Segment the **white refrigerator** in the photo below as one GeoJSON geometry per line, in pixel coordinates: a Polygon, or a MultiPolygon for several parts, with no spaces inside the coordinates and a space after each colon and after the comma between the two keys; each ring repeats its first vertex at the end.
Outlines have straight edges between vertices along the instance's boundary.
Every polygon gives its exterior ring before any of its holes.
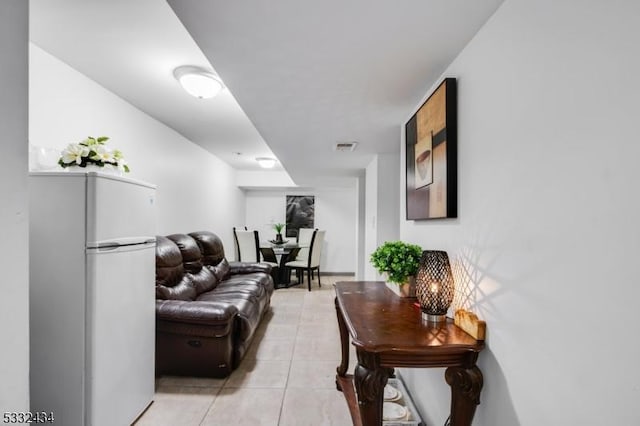
{"type": "Polygon", "coordinates": [[[51,414],[56,425],[72,426],[129,425],[149,406],[154,394],[155,300],[155,186],[141,182],[97,172],[74,173],[31,173],[29,182],[30,202],[30,385],[31,411],[51,414]]]}

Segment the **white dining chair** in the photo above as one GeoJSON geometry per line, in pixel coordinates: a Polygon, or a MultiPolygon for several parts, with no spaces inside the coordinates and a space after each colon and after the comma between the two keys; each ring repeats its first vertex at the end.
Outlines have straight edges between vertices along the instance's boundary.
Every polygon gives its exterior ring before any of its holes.
{"type": "Polygon", "coordinates": [[[233,229],[238,257],[238,261],[247,262],[260,262],[260,257],[258,232],[254,230],[241,230],[234,227],[233,229]]]}
{"type": "Polygon", "coordinates": [[[298,260],[300,256],[297,257],[296,260],[285,263],[286,268],[295,269],[299,278],[299,283],[304,283],[304,272],[307,271],[308,283],[308,290],[311,291],[311,282],[313,275],[313,271],[317,270],[319,287],[321,287],[320,272],[320,260],[326,231],[317,229],[311,231],[311,238],[306,259],[302,260],[298,260]]]}
{"type": "Polygon", "coordinates": [[[295,260],[298,261],[307,261],[309,253],[314,232],[318,229],[308,228],[301,228],[298,230],[297,243],[299,247],[301,247],[299,251],[295,260]]]}

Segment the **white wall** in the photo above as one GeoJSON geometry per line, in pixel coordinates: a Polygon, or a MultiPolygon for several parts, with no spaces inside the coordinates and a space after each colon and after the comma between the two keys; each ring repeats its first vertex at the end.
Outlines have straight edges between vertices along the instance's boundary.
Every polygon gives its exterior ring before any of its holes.
{"type": "Polygon", "coordinates": [[[378,245],[377,228],[378,182],[378,175],[379,171],[378,162],[378,156],[376,156],[368,165],[365,171],[365,202],[364,208],[365,212],[364,241],[364,280],[377,280],[377,273],[374,267],[370,264],[369,260],[371,253],[375,250],[378,245]]]}
{"type": "Polygon", "coordinates": [[[68,143],[80,141],[88,136],[110,136],[109,145],[122,150],[131,167],[130,177],[157,184],[157,212],[158,234],[185,233],[200,230],[209,230],[219,235],[223,240],[227,252],[233,253],[232,227],[244,214],[244,194],[236,186],[234,169],[219,159],[126,102],[33,44],[30,44],[30,97],[29,111],[30,117],[29,134],[30,142],[35,145],[63,149],[68,143]]]}
{"type": "MultiPolygon", "coordinates": [[[[630,1],[538,0],[507,0],[443,75],[458,78],[459,146],[459,220],[419,222],[401,221],[401,238],[432,248],[446,249],[455,261],[457,285],[465,299],[458,303],[475,310],[488,324],[487,346],[478,359],[486,381],[474,424],[488,426],[541,425],[640,425],[640,379],[637,307],[640,294],[636,266],[640,253],[640,206],[637,171],[640,148],[638,141],[638,104],[640,65],[637,42],[640,38],[640,3],[630,1]]],[[[443,424],[448,412],[449,390],[443,379],[443,370],[401,370],[428,424],[443,424]]]]}
{"type": "Polygon", "coordinates": [[[326,230],[325,239],[321,259],[320,272],[343,272],[355,273],[356,267],[357,204],[358,200],[355,186],[351,188],[316,188],[312,190],[262,191],[254,190],[246,192],[246,223],[237,223],[236,226],[246,226],[259,231],[260,239],[264,241],[275,238],[275,231],[271,228],[272,223],[286,223],[285,216],[286,195],[313,195],[315,199],[315,228],[326,230]]]}
{"type": "Polygon", "coordinates": [[[379,246],[385,242],[399,240],[399,215],[397,207],[400,201],[398,192],[400,168],[398,154],[377,154],[367,167],[365,173],[365,199],[364,276],[364,280],[385,280],[384,276],[380,275],[371,264],[369,260],[372,252],[379,246]]]}
{"type": "Polygon", "coordinates": [[[286,187],[296,187],[296,185],[286,171],[266,170],[253,171],[247,170],[237,170],[236,175],[237,185],[241,188],[245,188],[249,189],[259,187],[269,187],[273,188],[280,187],[284,189],[286,187]]]}
{"type": "Polygon", "coordinates": [[[28,206],[27,183],[28,161],[27,156],[28,98],[28,3],[23,0],[3,0],[0,4],[0,94],[0,156],[3,160],[0,170],[0,268],[3,272],[0,282],[0,365],[0,413],[29,411],[29,333],[28,294],[28,206]]]}
{"type": "Polygon", "coordinates": [[[366,261],[365,248],[366,222],[366,177],[364,174],[357,178],[356,190],[357,196],[357,223],[356,227],[357,231],[356,240],[356,263],[355,280],[365,280],[365,265],[366,261]]]}
{"type": "MultiPolygon", "coordinates": [[[[377,243],[376,247],[387,241],[397,240],[399,237],[399,229],[398,224],[400,216],[396,207],[399,202],[399,192],[397,189],[400,181],[399,172],[399,153],[393,154],[378,154],[377,193],[377,243]]],[[[370,254],[369,252],[367,255],[367,261],[370,254]]]]}

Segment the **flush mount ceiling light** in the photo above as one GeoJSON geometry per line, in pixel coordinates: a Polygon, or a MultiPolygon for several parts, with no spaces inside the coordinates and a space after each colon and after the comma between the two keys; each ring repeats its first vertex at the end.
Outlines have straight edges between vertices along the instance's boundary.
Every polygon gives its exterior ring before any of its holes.
{"type": "Polygon", "coordinates": [[[256,160],[262,168],[272,168],[275,166],[276,162],[277,161],[273,158],[267,157],[256,157],[256,160]]]}
{"type": "Polygon", "coordinates": [[[180,66],[173,71],[174,76],[188,93],[195,97],[203,99],[213,98],[220,93],[224,86],[220,78],[211,72],[199,67],[191,66],[180,66]]]}

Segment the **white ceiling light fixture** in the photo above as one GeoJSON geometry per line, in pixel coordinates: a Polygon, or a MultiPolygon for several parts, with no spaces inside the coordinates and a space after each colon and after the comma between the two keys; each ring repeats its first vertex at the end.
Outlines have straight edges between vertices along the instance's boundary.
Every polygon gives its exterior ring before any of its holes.
{"type": "Polygon", "coordinates": [[[220,78],[211,72],[199,67],[193,66],[180,66],[175,69],[173,73],[175,78],[179,81],[183,88],[192,96],[202,99],[208,99],[217,96],[222,90],[224,86],[220,78]]]}
{"type": "Polygon", "coordinates": [[[256,160],[260,166],[260,167],[265,168],[272,168],[276,165],[276,161],[274,158],[266,157],[256,157],[256,160]]]}

